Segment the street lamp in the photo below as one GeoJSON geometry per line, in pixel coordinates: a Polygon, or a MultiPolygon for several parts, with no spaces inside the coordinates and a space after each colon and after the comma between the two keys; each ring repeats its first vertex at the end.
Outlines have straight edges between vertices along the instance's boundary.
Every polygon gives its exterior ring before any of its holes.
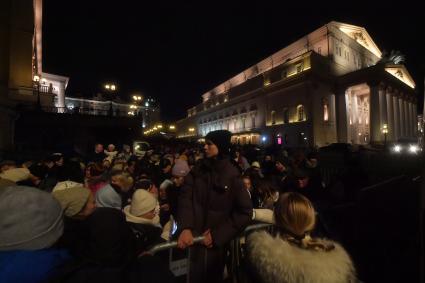
{"type": "Polygon", "coordinates": [[[384,135],[384,146],[386,149],[387,142],[388,126],[387,124],[383,124],[382,128],[382,132],[384,135]]]}
{"type": "MultiPolygon", "coordinates": [[[[139,95],[133,95],[132,97],[136,105],[140,105],[138,104],[143,100],[143,96],[139,95]]],[[[135,108],[137,109],[136,112],[136,113],[138,117],[140,113],[138,111],[138,107],[135,108]]]]}
{"type": "Polygon", "coordinates": [[[108,97],[110,101],[109,113],[109,116],[112,116],[113,114],[112,99],[112,95],[116,90],[117,86],[115,84],[111,83],[108,83],[104,85],[104,88],[108,94],[108,97]]]}
{"type": "Polygon", "coordinates": [[[40,77],[38,75],[34,75],[33,80],[34,84],[37,94],[37,109],[41,109],[40,94],[40,77]]]}

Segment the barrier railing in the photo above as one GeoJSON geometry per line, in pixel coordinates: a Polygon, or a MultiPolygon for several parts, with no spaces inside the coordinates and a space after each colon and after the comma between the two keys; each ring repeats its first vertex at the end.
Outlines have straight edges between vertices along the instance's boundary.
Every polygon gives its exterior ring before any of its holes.
{"type": "MultiPolygon", "coordinates": [[[[177,241],[172,241],[153,246],[147,253],[154,254],[158,252],[174,248],[177,248],[177,241]]],[[[259,224],[254,224],[249,226],[244,230],[243,234],[256,230],[267,228],[273,225],[269,224],[265,224],[261,223],[259,224]]],[[[203,243],[201,242],[204,240],[204,236],[197,236],[199,237],[194,237],[193,242],[195,244],[203,243]]]]}
{"type": "MultiPolygon", "coordinates": [[[[239,282],[238,278],[239,276],[238,271],[241,266],[242,259],[243,255],[242,246],[246,234],[257,230],[269,228],[274,225],[270,224],[258,223],[260,224],[254,224],[247,227],[246,228],[243,233],[231,241],[229,247],[229,260],[227,266],[226,264],[227,273],[233,277],[235,281],[233,282],[239,282]]],[[[177,241],[172,241],[153,246],[147,253],[154,255],[159,252],[165,251],[169,251],[169,268],[175,277],[180,277],[186,275],[185,282],[189,282],[190,278],[187,274],[189,274],[190,270],[190,258],[191,250],[189,247],[187,250],[186,256],[176,259],[173,258],[173,249],[177,248],[177,241]]],[[[195,244],[199,244],[203,242],[205,236],[197,236],[199,237],[194,237],[193,242],[195,244]]]]}

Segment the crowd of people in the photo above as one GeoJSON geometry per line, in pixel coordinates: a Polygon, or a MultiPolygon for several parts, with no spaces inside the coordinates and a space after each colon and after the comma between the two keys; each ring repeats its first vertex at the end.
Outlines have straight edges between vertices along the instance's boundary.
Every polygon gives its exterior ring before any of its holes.
{"type": "Polygon", "coordinates": [[[0,282],[174,282],[166,261],[159,255],[152,255],[149,250],[157,244],[176,239],[180,249],[190,248],[190,282],[222,282],[225,274],[228,244],[250,224],[257,221],[275,224],[274,233],[256,232],[248,236],[247,243],[251,268],[260,282],[355,282],[355,271],[349,255],[338,243],[322,239],[323,234],[316,230],[317,215],[328,199],[320,177],[317,152],[286,152],[247,159],[239,148],[232,148],[230,131],[212,131],[206,136],[204,145],[174,146],[155,145],[141,156],[134,155],[129,145],[123,145],[120,151],[111,143],[104,149],[103,144],[96,144],[92,153],[85,157],[68,157],[56,152],[41,160],[34,160],[18,163],[12,160],[3,160],[0,164],[0,282]],[[203,235],[203,242],[196,246],[193,239],[203,235]]]}

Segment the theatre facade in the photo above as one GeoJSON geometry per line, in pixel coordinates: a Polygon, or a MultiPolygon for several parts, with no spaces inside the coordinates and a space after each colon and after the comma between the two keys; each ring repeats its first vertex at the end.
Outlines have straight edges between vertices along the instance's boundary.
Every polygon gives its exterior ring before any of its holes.
{"type": "Polygon", "coordinates": [[[203,94],[201,103],[189,109],[185,118],[176,122],[177,138],[201,138],[211,131],[225,128],[233,133],[232,142],[243,144],[281,144],[287,146],[322,146],[337,142],[360,144],[380,143],[404,138],[417,136],[417,96],[414,82],[405,66],[395,60],[391,61],[378,48],[366,30],[362,27],[336,22],[330,22],[203,94]]]}

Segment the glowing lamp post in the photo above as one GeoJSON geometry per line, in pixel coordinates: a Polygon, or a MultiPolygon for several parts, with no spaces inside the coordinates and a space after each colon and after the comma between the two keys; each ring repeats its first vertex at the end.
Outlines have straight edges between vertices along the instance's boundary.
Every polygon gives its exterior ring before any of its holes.
{"type": "Polygon", "coordinates": [[[34,86],[36,88],[37,96],[37,109],[41,109],[40,94],[40,77],[37,75],[36,74],[33,78],[34,86]]]}
{"type": "Polygon", "coordinates": [[[109,116],[112,116],[113,114],[112,101],[112,97],[116,90],[117,86],[114,84],[108,83],[104,85],[104,89],[105,89],[107,93],[109,93],[108,97],[110,101],[109,113],[109,116]]]}
{"type": "Polygon", "coordinates": [[[387,142],[388,126],[387,124],[383,124],[382,128],[382,132],[384,135],[384,147],[386,147],[387,142]]]}

